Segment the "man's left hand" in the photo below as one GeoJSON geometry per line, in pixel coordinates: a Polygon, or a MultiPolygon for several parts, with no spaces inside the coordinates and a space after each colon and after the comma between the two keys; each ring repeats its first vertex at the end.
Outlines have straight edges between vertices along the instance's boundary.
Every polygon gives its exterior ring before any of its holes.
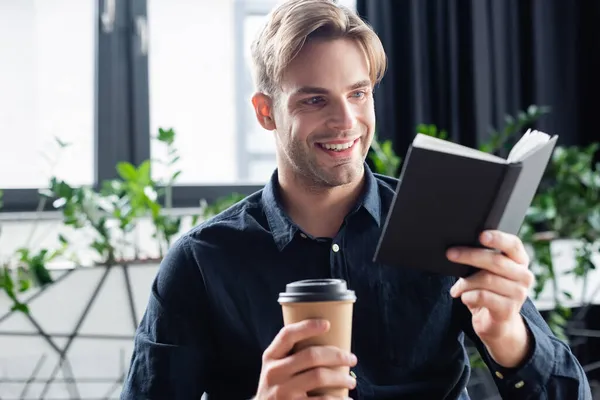
{"type": "Polygon", "coordinates": [[[480,236],[481,243],[488,249],[466,248],[453,248],[448,251],[448,257],[451,261],[476,267],[482,270],[466,278],[460,278],[452,288],[450,293],[454,297],[459,297],[471,312],[474,331],[486,346],[492,357],[499,364],[508,368],[514,367],[522,361],[528,352],[529,344],[527,329],[520,313],[522,307],[534,282],[534,276],[528,268],[529,258],[522,242],[517,236],[497,231],[486,231],[480,236]]]}

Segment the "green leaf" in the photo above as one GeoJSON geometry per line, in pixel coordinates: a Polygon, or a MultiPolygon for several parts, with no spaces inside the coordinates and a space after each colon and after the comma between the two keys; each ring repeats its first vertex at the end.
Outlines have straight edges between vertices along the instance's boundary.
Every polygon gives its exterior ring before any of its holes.
{"type": "Polygon", "coordinates": [[[53,281],[51,276],[44,263],[40,261],[30,265],[31,271],[36,280],[39,285],[45,285],[50,283],[53,281]]]}
{"type": "Polygon", "coordinates": [[[157,139],[160,141],[165,143],[169,145],[173,144],[175,136],[175,132],[172,128],[168,129],[159,128],[159,131],[157,139]]]}
{"type": "Polygon", "coordinates": [[[2,285],[9,296],[14,290],[14,283],[12,277],[11,272],[7,265],[3,267],[2,281],[2,285]]]}
{"type": "Polygon", "coordinates": [[[108,247],[106,243],[98,240],[95,240],[91,245],[91,247],[95,249],[101,256],[104,256],[106,251],[108,250],[108,247]]]}
{"type": "Polygon", "coordinates": [[[15,312],[21,312],[27,314],[29,313],[29,309],[27,305],[23,303],[17,302],[16,301],[12,307],[11,306],[11,311],[15,312]]]}
{"type": "Polygon", "coordinates": [[[382,143],[381,147],[385,155],[390,155],[393,153],[392,146],[392,142],[390,141],[384,141],[386,142],[382,143]]]}
{"type": "Polygon", "coordinates": [[[65,182],[57,179],[53,177],[50,182],[50,190],[53,194],[53,197],[61,198],[70,199],[75,195],[76,191],[75,189],[65,182]]]}
{"type": "Polygon", "coordinates": [[[421,123],[416,126],[416,133],[428,134],[429,130],[429,126],[425,124],[421,123]]]}
{"type": "Polygon", "coordinates": [[[168,164],[170,166],[171,166],[175,164],[180,160],[180,156],[177,156],[173,158],[168,164]]]}
{"type": "Polygon", "coordinates": [[[59,147],[60,148],[62,149],[67,147],[70,146],[70,143],[62,141],[59,137],[54,137],[55,140],[59,147]]]}
{"type": "Polygon", "coordinates": [[[183,171],[176,171],[172,176],[170,180],[171,183],[174,183],[179,176],[182,172],[183,171]]]}
{"type": "Polygon", "coordinates": [[[151,183],[151,164],[149,160],[145,160],[147,161],[142,162],[139,167],[138,170],[138,182],[142,183],[145,185],[149,184],[150,181],[151,183]]]}
{"type": "Polygon", "coordinates": [[[63,245],[67,245],[69,243],[65,236],[63,234],[59,234],[58,237],[59,242],[63,245]]]}
{"type": "Polygon", "coordinates": [[[28,290],[31,286],[31,282],[29,278],[29,276],[26,269],[22,267],[21,267],[17,269],[17,274],[19,286],[19,287],[18,291],[22,293],[28,290]]]}
{"type": "Polygon", "coordinates": [[[19,257],[19,261],[27,263],[28,261],[29,263],[30,255],[30,250],[27,248],[20,248],[18,249],[17,249],[16,253],[19,257]]]}
{"type": "Polygon", "coordinates": [[[116,167],[118,173],[121,178],[128,181],[136,181],[137,179],[138,173],[136,169],[131,163],[127,162],[119,162],[116,167]]]}
{"type": "Polygon", "coordinates": [[[571,293],[567,291],[564,291],[562,292],[565,297],[571,300],[572,298],[573,300],[573,297],[571,293]]]}

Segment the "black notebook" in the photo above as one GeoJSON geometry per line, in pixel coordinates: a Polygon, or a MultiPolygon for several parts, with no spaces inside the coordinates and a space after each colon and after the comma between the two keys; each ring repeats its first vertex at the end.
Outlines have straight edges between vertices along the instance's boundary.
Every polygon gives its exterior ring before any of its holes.
{"type": "Polygon", "coordinates": [[[528,130],[515,145],[506,159],[474,149],[444,140],[421,134],[417,134],[406,155],[393,201],[385,222],[374,256],[374,261],[394,266],[418,268],[450,276],[463,277],[469,275],[477,269],[449,261],[446,256],[447,248],[454,246],[467,246],[482,247],[478,237],[484,229],[496,229],[509,233],[518,234],[556,144],[557,138],[538,131],[528,130]]]}

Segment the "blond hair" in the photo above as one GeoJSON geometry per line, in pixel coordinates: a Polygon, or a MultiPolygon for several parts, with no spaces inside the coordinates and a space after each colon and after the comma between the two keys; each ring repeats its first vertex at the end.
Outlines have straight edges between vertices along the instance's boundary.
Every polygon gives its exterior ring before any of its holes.
{"type": "Polygon", "coordinates": [[[253,79],[257,90],[272,96],[277,92],[284,70],[300,51],[307,41],[314,38],[336,39],[345,38],[357,41],[365,52],[369,65],[370,79],[374,86],[383,78],[387,65],[387,59],[381,41],[371,27],[352,11],[345,7],[337,4],[332,0],[288,0],[280,5],[271,12],[267,22],[252,44],[253,79]]]}

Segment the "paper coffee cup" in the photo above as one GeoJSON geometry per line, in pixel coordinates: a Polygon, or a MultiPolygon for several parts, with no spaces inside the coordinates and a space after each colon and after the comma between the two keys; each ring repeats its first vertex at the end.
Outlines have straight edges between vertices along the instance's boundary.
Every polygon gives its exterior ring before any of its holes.
{"type": "MultiPolygon", "coordinates": [[[[292,352],[296,352],[313,345],[327,345],[336,346],[347,351],[351,351],[352,325],[353,308],[356,298],[354,291],[348,290],[346,282],[340,279],[316,279],[314,280],[304,280],[290,283],[286,285],[286,291],[281,293],[278,300],[282,307],[283,317],[285,325],[302,321],[308,319],[324,319],[329,321],[330,325],[329,331],[323,334],[297,343],[292,352]]],[[[312,395],[329,395],[347,397],[349,392],[347,388],[331,388],[322,388],[307,394],[312,395]]],[[[349,374],[349,367],[339,367],[344,373],[349,374]]]]}

